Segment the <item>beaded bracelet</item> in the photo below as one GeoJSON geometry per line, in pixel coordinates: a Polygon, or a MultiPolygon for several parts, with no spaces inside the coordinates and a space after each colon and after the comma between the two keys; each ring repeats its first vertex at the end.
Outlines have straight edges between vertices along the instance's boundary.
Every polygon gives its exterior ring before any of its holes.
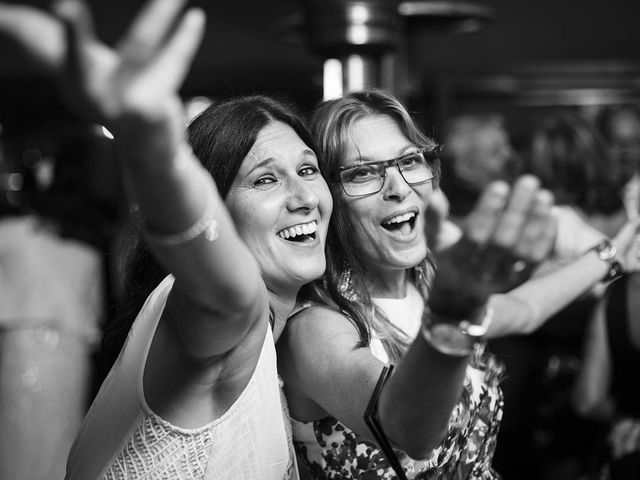
{"type": "MultiPolygon", "coordinates": [[[[135,221],[140,225],[146,239],[150,242],[157,245],[171,247],[179,246],[193,240],[203,234],[206,239],[211,242],[216,240],[219,234],[218,229],[218,223],[215,218],[216,208],[215,196],[212,191],[215,187],[212,177],[204,170],[202,170],[202,176],[203,180],[206,184],[206,203],[202,215],[188,228],[180,232],[168,234],[162,233],[149,229],[142,217],[137,205],[132,206],[131,211],[135,221]]],[[[185,162],[183,149],[179,153],[180,158],[177,162],[178,168],[182,168],[185,162]]]]}

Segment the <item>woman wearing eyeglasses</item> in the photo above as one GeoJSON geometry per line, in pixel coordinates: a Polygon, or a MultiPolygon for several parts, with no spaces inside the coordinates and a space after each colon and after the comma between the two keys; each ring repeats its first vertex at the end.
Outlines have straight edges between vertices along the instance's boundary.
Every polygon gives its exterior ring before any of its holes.
{"type": "MultiPolygon", "coordinates": [[[[378,90],[357,92],[319,106],[310,125],[324,154],[324,173],[332,188],[334,207],[327,244],[327,273],[288,323],[279,343],[279,372],[283,378],[293,424],[295,445],[315,479],[378,478],[499,479],[490,466],[502,411],[502,396],[498,384],[502,369],[482,345],[482,337],[529,331],[580,293],[599,281],[611,268],[594,253],[586,254],[572,270],[556,273],[553,282],[533,280],[513,289],[526,278],[530,265],[544,258],[553,242],[552,198],[532,176],[520,178],[511,191],[504,182],[490,185],[466,221],[464,238],[437,256],[434,271],[427,246],[427,206],[439,202],[437,146],[421,133],[403,106],[389,94],[378,90]],[[489,294],[511,290],[509,294],[493,295],[488,305],[489,294]]],[[[630,226],[622,243],[628,248],[635,229],[630,226]]]]}

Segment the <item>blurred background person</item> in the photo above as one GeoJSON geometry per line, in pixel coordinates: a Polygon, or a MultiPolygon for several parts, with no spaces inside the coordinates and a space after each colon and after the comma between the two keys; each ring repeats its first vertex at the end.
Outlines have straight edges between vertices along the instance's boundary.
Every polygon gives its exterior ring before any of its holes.
{"type": "Polygon", "coordinates": [[[640,381],[640,284],[640,274],[632,274],[611,285],[593,313],[585,340],[581,364],[573,390],[573,404],[579,414],[602,424],[602,436],[592,450],[594,479],[632,480],[640,478],[640,381]]]}
{"type": "Polygon", "coordinates": [[[450,202],[450,214],[455,219],[468,214],[483,190],[491,182],[497,180],[512,182],[521,171],[521,162],[519,156],[512,146],[502,116],[495,114],[465,114],[453,118],[447,125],[444,136],[444,146],[442,164],[442,181],[443,189],[450,202]]]}
{"type": "MultiPolygon", "coordinates": [[[[537,478],[555,475],[576,476],[581,470],[589,469],[590,455],[600,433],[598,426],[584,421],[575,415],[570,402],[571,386],[578,368],[581,348],[588,319],[603,291],[601,287],[572,303],[529,338],[513,337],[492,345],[506,363],[511,374],[504,382],[506,405],[503,427],[496,455],[496,464],[500,466],[507,478],[520,470],[520,463],[513,462],[513,455],[525,449],[532,467],[519,478],[537,478]]],[[[604,238],[612,238],[627,219],[622,197],[624,187],[634,172],[617,163],[594,125],[574,111],[563,111],[543,118],[534,129],[526,159],[526,170],[536,175],[555,196],[558,228],[552,259],[538,269],[538,274],[543,274],[577,258],[604,238]]]]}
{"type": "Polygon", "coordinates": [[[117,218],[115,203],[108,195],[109,175],[99,175],[111,159],[109,141],[89,126],[73,125],[41,127],[34,124],[24,133],[8,132],[0,162],[0,431],[0,479],[37,480],[63,477],[67,454],[94,391],[94,357],[100,342],[100,324],[105,318],[110,296],[108,262],[109,240],[117,218]]]}
{"type": "Polygon", "coordinates": [[[639,215],[640,205],[639,201],[640,193],[640,106],[636,104],[624,104],[622,105],[608,106],[600,110],[595,120],[596,124],[608,145],[615,163],[623,172],[624,177],[631,176],[631,180],[626,183],[623,198],[629,216],[639,215]]]}

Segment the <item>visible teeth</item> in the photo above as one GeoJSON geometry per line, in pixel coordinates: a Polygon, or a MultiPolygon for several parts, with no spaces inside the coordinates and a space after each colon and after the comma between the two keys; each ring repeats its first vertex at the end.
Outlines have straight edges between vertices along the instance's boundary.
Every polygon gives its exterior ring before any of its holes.
{"type": "Polygon", "coordinates": [[[298,225],[286,228],[277,233],[280,238],[287,239],[295,237],[301,235],[308,235],[317,232],[318,227],[316,221],[314,221],[307,223],[298,225]]]}
{"type": "Polygon", "coordinates": [[[414,212],[409,212],[402,215],[399,215],[392,218],[386,222],[385,221],[386,224],[401,223],[409,220],[414,217],[415,217],[416,213],[414,212]]]}

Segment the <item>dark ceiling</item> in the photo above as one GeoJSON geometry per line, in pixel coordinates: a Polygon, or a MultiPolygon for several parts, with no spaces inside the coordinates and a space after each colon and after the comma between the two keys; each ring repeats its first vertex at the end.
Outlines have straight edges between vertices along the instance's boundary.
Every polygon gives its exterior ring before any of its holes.
{"type": "MultiPolygon", "coordinates": [[[[563,84],[578,84],[588,78],[587,85],[610,87],[618,82],[632,92],[640,90],[640,2],[636,0],[603,1],[599,0],[486,0],[481,3],[494,9],[496,18],[485,28],[475,33],[455,34],[424,19],[407,22],[405,56],[409,82],[416,91],[459,85],[463,88],[493,91],[527,88],[527,79],[538,87],[546,81],[553,89],[563,84]]],[[[290,40],[292,29],[284,25],[296,24],[302,17],[300,1],[294,0],[242,0],[207,2],[192,2],[205,9],[208,17],[206,37],[184,88],[184,95],[223,96],[242,93],[263,92],[283,94],[304,105],[311,105],[321,97],[322,57],[312,54],[303,34],[290,40]]],[[[0,80],[2,104],[0,110],[14,113],[35,107],[29,98],[36,98],[43,111],[47,110],[48,98],[47,80],[23,65],[13,46],[6,42],[0,42],[0,80]]],[[[90,0],[100,36],[109,42],[115,41],[143,2],[139,0],[90,0]]],[[[31,5],[46,6],[49,2],[29,1],[31,5]]]]}

